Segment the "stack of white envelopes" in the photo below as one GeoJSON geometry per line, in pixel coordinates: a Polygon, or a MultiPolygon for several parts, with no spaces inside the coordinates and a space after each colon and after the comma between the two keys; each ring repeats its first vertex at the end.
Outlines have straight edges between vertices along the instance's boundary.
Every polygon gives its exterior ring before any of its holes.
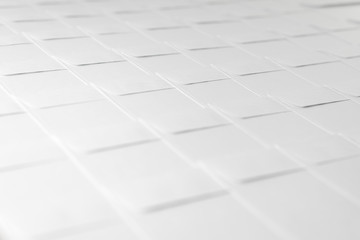
{"type": "Polygon", "coordinates": [[[55,0],[0,0],[0,240],[360,240],[360,0],[55,0]]]}

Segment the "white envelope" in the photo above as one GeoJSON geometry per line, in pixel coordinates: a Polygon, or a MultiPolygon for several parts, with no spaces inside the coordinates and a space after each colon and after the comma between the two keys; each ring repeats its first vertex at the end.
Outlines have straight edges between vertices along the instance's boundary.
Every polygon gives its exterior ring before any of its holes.
{"type": "Polygon", "coordinates": [[[267,143],[272,144],[278,144],[282,147],[282,144],[290,144],[295,145],[299,143],[306,143],[310,144],[318,139],[323,139],[328,136],[330,136],[329,134],[320,128],[303,118],[292,112],[287,112],[289,113],[284,113],[243,120],[239,120],[239,124],[249,131],[249,134],[253,134],[267,143]]]}
{"type": "Polygon", "coordinates": [[[23,44],[29,43],[29,40],[28,40],[24,37],[22,35],[18,34],[11,30],[7,27],[3,25],[0,25],[0,46],[12,45],[23,44]]]}
{"type": "Polygon", "coordinates": [[[91,87],[87,85],[67,71],[52,71],[50,72],[46,72],[31,74],[11,76],[2,78],[2,82],[7,89],[15,96],[31,107],[38,108],[56,106],[90,101],[103,98],[103,96],[91,87]]]}
{"type": "Polygon", "coordinates": [[[94,179],[109,191],[116,201],[137,211],[150,211],[155,208],[159,208],[180,202],[198,198],[221,191],[221,187],[207,175],[202,171],[191,166],[173,152],[164,144],[160,142],[151,142],[153,143],[142,144],[121,149],[94,154],[84,157],[81,162],[84,167],[90,172],[94,179]]]}
{"type": "Polygon", "coordinates": [[[87,5],[99,12],[103,13],[104,15],[121,14],[128,14],[133,13],[142,12],[146,10],[149,10],[146,6],[145,2],[136,1],[130,0],[122,0],[121,2],[117,1],[94,1],[86,2],[87,5]]]}
{"type": "Polygon", "coordinates": [[[315,177],[305,172],[297,173],[256,182],[238,187],[238,194],[255,208],[262,214],[271,220],[275,224],[291,235],[301,239],[314,240],[324,239],[331,240],[337,240],[344,237],[349,240],[356,240],[360,234],[358,226],[360,219],[360,211],[357,205],[352,203],[331,188],[325,185],[315,177]]]}
{"type": "Polygon", "coordinates": [[[57,18],[88,17],[97,16],[102,14],[96,9],[91,7],[91,5],[80,3],[82,2],[70,2],[67,4],[43,4],[38,6],[42,11],[43,12],[47,12],[48,14],[57,18]]]}
{"type": "Polygon", "coordinates": [[[280,175],[291,171],[295,171],[299,170],[299,166],[291,159],[274,149],[265,149],[264,149],[241,155],[229,157],[210,158],[202,160],[202,164],[204,165],[220,177],[228,181],[235,183],[256,181],[256,180],[272,176],[280,175]]]}
{"type": "Polygon", "coordinates": [[[208,109],[203,108],[199,105],[177,90],[175,89],[168,89],[170,90],[156,91],[138,94],[117,97],[116,101],[128,111],[138,118],[142,119],[158,128],[160,130],[166,133],[173,133],[194,130],[223,124],[227,122],[214,112],[208,109]]]}
{"type": "Polygon", "coordinates": [[[172,29],[165,29],[153,31],[147,31],[146,34],[151,37],[159,41],[169,43],[177,48],[189,50],[215,48],[228,46],[226,43],[210,35],[205,34],[195,30],[191,28],[174,28],[172,29]]]}
{"type": "Polygon", "coordinates": [[[227,22],[223,23],[219,23],[199,25],[195,28],[204,32],[218,37],[227,41],[238,43],[247,43],[265,41],[282,39],[283,37],[277,34],[243,22],[227,22]]]}
{"type": "Polygon", "coordinates": [[[333,32],[332,35],[333,35],[344,40],[348,42],[356,45],[360,45],[360,30],[358,29],[352,29],[354,30],[341,31],[333,32]]]}
{"type": "Polygon", "coordinates": [[[123,53],[135,57],[144,57],[151,56],[173,54],[178,52],[166,44],[161,42],[156,41],[143,35],[139,33],[133,32],[128,33],[115,34],[96,36],[97,40],[104,44],[106,46],[120,53],[123,53]]]}
{"type": "Polygon", "coordinates": [[[106,34],[123,33],[133,31],[130,27],[125,24],[106,16],[95,16],[97,17],[69,18],[65,19],[65,22],[74,27],[76,27],[82,30],[91,34],[106,34]]]}
{"type": "Polygon", "coordinates": [[[128,227],[126,223],[122,222],[121,222],[117,224],[112,223],[104,227],[103,226],[101,227],[97,226],[96,228],[87,229],[87,231],[82,231],[78,233],[73,233],[70,235],[63,236],[58,238],[60,240],[98,240],[104,238],[108,240],[117,240],[121,239],[132,240],[138,240],[139,238],[133,230],[128,227]]]}
{"type": "Polygon", "coordinates": [[[20,7],[16,7],[2,8],[0,10],[0,18],[2,21],[9,22],[15,22],[20,21],[18,22],[25,21],[43,21],[55,19],[53,17],[45,12],[30,6],[18,6],[20,7]]]}
{"type": "MultiPolygon", "coordinates": [[[[23,112],[23,111],[13,99],[5,92],[1,89],[0,90],[0,116],[3,115],[18,113],[23,112]]],[[[0,78],[0,82],[4,83],[4,78],[0,78]]]]}
{"type": "Polygon", "coordinates": [[[148,130],[137,122],[133,120],[111,103],[107,101],[98,101],[96,102],[90,102],[86,103],[39,110],[36,113],[47,129],[52,133],[59,138],[69,147],[78,152],[88,152],[110,148],[152,140],[154,137],[148,130]]]}
{"type": "Polygon", "coordinates": [[[0,75],[11,75],[36,72],[50,71],[64,69],[64,67],[47,54],[40,49],[36,46],[32,44],[24,44],[20,45],[4,46],[0,48],[0,75]]]}
{"type": "Polygon", "coordinates": [[[260,57],[256,57],[245,52],[235,48],[230,47],[228,48],[208,49],[196,51],[192,51],[188,52],[189,56],[199,62],[210,65],[213,65],[225,72],[231,75],[242,75],[258,73],[266,72],[275,71],[280,69],[280,67],[273,63],[260,57]]]}
{"type": "Polygon", "coordinates": [[[239,82],[256,93],[265,96],[273,96],[289,104],[299,107],[307,107],[315,105],[345,100],[346,98],[326,88],[317,86],[287,71],[278,71],[274,72],[244,76],[234,78],[239,82]]]}
{"type": "MultiPolygon", "coordinates": [[[[360,72],[359,70],[340,62],[335,62],[333,63],[321,64],[312,66],[308,66],[300,68],[295,68],[291,70],[294,72],[304,78],[317,84],[329,87],[346,94],[353,96],[360,96],[360,81],[359,83],[360,72]]],[[[352,63],[349,61],[350,65],[352,63]]]]}
{"type": "Polygon", "coordinates": [[[360,118],[360,106],[358,103],[350,101],[346,101],[325,105],[319,106],[315,108],[303,109],[299,113],[310,120],[331,132],[337,134],[339,133],[351,138],[352,137],[360,141],[360,124],[359,126],[360,118]]]}
{"type": "Polygon", "coordinates": [[[243,205],[230,196],[224,196],[193,203],[184,206],[180,206],[153,214],[141,215],[136,218],[137,222],[142,229],[148,233],[150,238],[160,240],[166,240],[170,239],[175,240],[197,240],[201,239],[214,240],[225,239],[229,240],[242,239],[252,239],[281,240],[270,230],[243,205]]]}
{"type": "Polygon", "coordinates": [[[62,39],[50,41],[42,42],[40,44],[49,54],[60,59],[65,62],[72,65],[82,65],[102,63],[121,61],[125,60],[119,55],[101,45],[94,40],[90,38],[78,38],[76,39],[62,39]]]}
{"type": "Polygon", "coordinates": [[[343,5],[345,7],[335,7],[340,3],[335,0],[330,1],[328,0],[328,5],[321,9],[324,13],[332,16],[338,19],[343,19],[353,23],[359,23],[360,19],[359,15],[359,11],[360,9],[358,5],[351,1],[347,2],[344,2],[343,5]]]}
{"type": "Polygon", "coordinates": [[[224,81],[205,82],[207,83],[187,85],[182,88],[186,93],[191,95],[196,101],[200,102],[203,106],[209,105],[217,107],[225,113],[237,118],[245,118],[288,111],[287,109],[281,105],[266,97],[261,97],[255,94],[234,81],[232,80],[222,80],[224,81]]]}
{"type": "Polygon", "coordinates": [[[0,214],[6,225],[12,226],[18,230],[14,233],[23,239],[32,239],[44,235],[65,232],[80,226],[94,226],[94,224],[103,224],[106,222],[115,221],[119,218],[116,213],[105,199],[81,173],[70,163],[65,161],[22,169],[1,174],[0,179],[0,190],[7,198],[0,198],[0,214]]]}
{"type": "Polygon", "coordinates": [[[249,135],[232,125],[206,129],[177,135],[169,136],[168,139],[173,146],[190,159],[194,161],[206,161],[212,159],[223,159],[229,157],[243,156],[245,154],[265,150],[262,145],[249,135]]]}
{"type": "Polygon", "coordinates": [[[256,18],[247,20],[248,23],[252,25],[257,26],[260,28],[286,35],[292,37],[307,35],[315,34],[319,33],[319,30],[314,27],[304,24],[305,23],[296,22],[292,20],[285,15],[277,15],[277,16],[262,18],[256,18]]]}
{"type": "Polygon", "coordinates": [[[123,22],[141,29],[153,29],[170,28],[174,28],[184,26],[184,24],[179,21],[175,20],[174,19],[155,12],[147,11],[149,12],[141,12],[129,14],[119,14],[115,15],[117,18],[123,22]]]}
{"type": "Polygon", "coordinates": [[[108,93],[114,95],[123,95],[157,90],[171,88],[171,86],[164,80],[154,74],[149,73],[144,71],[140,68],[133,64],[128,62],[118,62],[114,63],[98,64],[83,66],[76,67],[70,68],[75,72],[84,80],[92,83],[99,87],[108,93]]]}
{"type": "Polygon", "coordinates": [[[332,36],[326,35],[317,35],[313,36],[310,36],[295,38],[292,39],[292,41],[304,47],[315,51],[319,51],[328,53],[333,54],[339,57],[344,58],[349,58],[356,57],[360,56],[360,48],[352,45],[342,40],[332,36]]]}
{"type": "Polygon", "coordinates": [[[360,182],[359,176],[360,166],[360,160],[359,156],[353,158],[341,160],[327,164],[321,165],[314,169],[317,172],[327,179],[340,188],[345,191],[359,201],[360,199],[360,191],[358,183],[360,182]]]}
{"type": "MultiPolygon", "coordinates": [[[[188,8],[199,6],[200,2],[198,2],[191,0],[175,0],[171,1],[163,0],[157,0],[153,1],[146,1],[142,3],[148,8],[154,10],[159,9],[164,10],[175,9],[188,8]]],[[[128,0],[130,1],[132,0],[128,0]]]]}
{"type": "Polygon", "coordinates": [[[245,44],[240,46],[243,48],[251,52],[252,53],[262,57],[266,57],[274,60],[282,64],[292,67],[296,67],[316,64],[330,62],[337,60],[334,57],[318,52],[311,51],[301,47],[289,41],[285,40],[280,41],[274,41],[257,43],[251,44],[245,44]]]}
{"type": "Polygon", "coordinates": [[[227,76],[219,71],[207,66],[202,65],[183,55],[178,54],[174,55],[170,55],[158,56],[150,58],[133,59],[132,61],[136,64],[148,71],[153,73],[157,73],[164,77],[170,81],[181,84],[187,84],[208,81],[218,80],[227,78],[227,76]]]}
{"type": "Polygon", "coordinates": [[[202,7],[183,8],[179,8],[169,9],[166,11],[161,12],[165,15],[177,20],[188,23],[210,23],[228,21],[237,19],[237,17],[232,15],[227,14],[220,12],[215,8],[213,8],[205,6],[200,6],[202,7]]]}
{"type": "Polygon", "coordinates": [[[331,161],[335,161],[341,159],[352,157],[360,154],[360,150],[355,144],[351,143],[342,137],[337,135],[327,135],[329,136],[319,137],[308,142],[298,142],[295,144],[291,142],[285,142],[281,144],[281,148],[285,150],[289,154],[294,157],[298,160],[307,165],[312,165],[319,164],[323,162],[331,161]]]}
{"type": "MultiPolygon", "coordinates": [[[[250,4],[254,2],[246,1],[226,1],[228,2],[223,2],[223,4],[209,4],[205,7],[212,11],[223,14],[225,16],[227,15],[233,17],[233,21],[239,21],[239,19],[243,20],[244,19],[249,19],[262,17],[269,16],[270,13],[265,9],[263,7],[254,7],[250,4]]],[[[264,1],[262,4],[266,4],[264,1]]],[[[271,3],[275,5],[275,2],[271,3]]]]}
{"type": "Polygon", "coordinates": [[[17,115],[5,116],[0,117],[0,150],[1,148],[0,157],[0,169],[2,170],[15,168],[19,166],[30,165],[37,162],[57,160],[64,158],[64,154],[60,149],[53,141],[50,137],[46,135],[43,131],[31,118],[24,114],[15,114],[17,115]]]}
{"type": "Polygon", "coordinates": [[[72,38],[85,37],[86,35],[77,29],[66,25],[58,21],[38,21],[34,22],[31,21],[27,22],[17,22],[10,25],[12,29],[18,32],[29,35],[33,38],[40,40],[50,40],[66,38],[72,38]]]}
{"type": "Polygon", "coordinates": [[[345,20],[347,19],[342,19],[331,16],[319,11],[302,11],[288,16],[293,20],[302,24],[306,24],[310,26],[313,26],[321,30],[330,31],[344,30],[348,29],[355,28],[357,27],[355,23],[345,20]]]}

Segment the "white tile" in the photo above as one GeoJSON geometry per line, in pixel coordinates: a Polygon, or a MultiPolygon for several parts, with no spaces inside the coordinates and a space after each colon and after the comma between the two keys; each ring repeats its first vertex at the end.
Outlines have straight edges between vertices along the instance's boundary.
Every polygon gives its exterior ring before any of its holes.
{"type": "Polygon", "coordinates": [[[359,228],[357,227],[360,220],[360,211],[358,207],[344,198],[336,192],[322,183],[317,179],[307,173],[301,172],[281,177],[277,177],[245,185],[238,188],[239,194],[270,219],[291,234],[300,239],[315,240],[321,239],[336,240],[340,238],[344,238],[354,240],[360,236],[359,228]]]}
{"type": "Polygon", "coordinates": [[[213,106],[234,117],[240,118],[244,118],[269,114],[288,111],[287,109],[274,101],[266,97],[262,97],[255,94],[234,81],[232,80],[226,80],[222,81],[217,81],[198,84],[187,85],[182,88],[186,93],[191,95],[196,101],[200,102],[203,106],[209,105],[213,106]]]}
{"type": "Polygon", "coordinates": [[[23,75],[10,76],[1,78],[1,81],[8,90],[15,96],[20,99],[29,106],[34,108],[38,108],[54,106],[89,101],[104,98],[99,93],[90,86],[87,85],[67,71],[52,71],[50,72],[46,72],[23,75]]]}
{"type": "Polygon", "coordinates": [[[214,112],[208,109],[203,108],[188,98],[177,90],[171,89],[170,90],[158,91],[132,95],[122,96],[116,98],[116,101],[127,110],[139,118],[144,120],[164,132],[169,133],[179,132],[192,130],[224,124],[226,121],[214,112]]]}
{"type": "Polygon", "coordinates": [[[155,142],[104,152],[87,156],[82,159],[82,164],[92,175],[96,180],[108,190],[115,200],[126,206],[138,211],[147,211],[153,208],[203,196],[209,194],[221,191],[221,187],[214,182],[211,178],[199,169],[192,167],[172,151],[164,144],[160,142],[155,142]]]}
{"type": "Polygon", "coordinates": [[[37,46],[30,44],[23,45],[19,45],[5,46],[0,48],[0,75],[10,75],[26,73],[47,71],[63,69],[63,66],[62,66],[52,58],[37,47],[37,46]]]}
{"type": "Polygon", "coordinates": [[[265,96],[272,96],[277,98],[280,100],[292,105],[299,107],[305,107],[338,101],[345,100],[346,98],[329,89],[317,86],[287,71],[279,71],[238,77],[235,79],[251,90],[258,94],[265,96]]]}
{"type": "Polygon", "coordinates": [[[94,40],[90,38],[78,38],[76,39],[62,39],[50,41],[42,42],[40,44],[49,54],[60,59],[65,62],[72,65],[81,65],[101,63],[120,61],[124,60],[121,56],[102,46],[94,40]]]}
{"type": "Polygon", "coordinates": [[[0,199],[0,208],[1,218],[6,220],[6,224],[13,226],[17,229],[16,234],[22,237],[31,239],[55,231],[62,231],[71,228],[83,226],[87,224],[94,224],[117,219],[116,213],[90,182],[88,182],[74,166],[67,162],[59,162],[0,174],[0,191],[8,197],[0,199]]]}
{"type": "Polygon", "coordinates": [[[202,65],[185,56],[181,55],[168,55],[164,56],[159,56],[151,58],[146,58],[138,59],[134,60],[134,63],[153,73],[157,73],[166,78],[170,81],[181,84],[185,84],[223,79],[228,78],[224,74],[210,67],[202,65]]]}
{"type": "Polygon", "coordinates": [[[161,55],[173,54],[177,52],[177,51],[164,43],[156,41],[147,37],[144,35],[134,32],[130,32],[132,33],[128,33],[105,35],[101,35],[96,37],[98,41],[99,41],[106,46],[118,52],[135,57],[143,57],[161,55]]]}
{"type": "Polygon", "coordinates": [[[93,65],[83,66],[72,68],[83,80],[90,82],[94,84],[110,94],[117,95],[123,95],[142,92],[151,91],[169,88],[171,87],[167,82],[154,74],[149,73],[144,71],[140,68],[128,62],[120,62],[116,63],[97,64],[93,65]]]}
{"type": "Polygon", "coordinates": [[[246,239],[264,239],[271,240],[280,239],[271,231],[250,213],[249,213],[245,207],[230,197],[220,197],[182,206],[152,214],[142,216],[138,217],[138,223],[149,235],[152,239],[164,240],[168,239],[179,240],[185,239],[192,240],[204,239],[211,240],[225,239],[229,240],[246,239]]]}
{"type": "Polygon", "coordinates": [[[141,125],[127,116],[115,106],[106,101],[99,101],[67,106],[38,110],[36,113],[48,130],[61,139],[64,143],[75,151],[84,152],[124,145],[149,140],[154,138],[152,134],[141,125]]]}

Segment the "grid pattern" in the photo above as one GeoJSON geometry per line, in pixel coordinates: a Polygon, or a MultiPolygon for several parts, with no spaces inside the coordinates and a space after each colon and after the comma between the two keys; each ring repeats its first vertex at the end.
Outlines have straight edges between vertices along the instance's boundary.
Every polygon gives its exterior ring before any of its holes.
{"type": "Polygon", "coordinates": [[[360,147],[360,13],[360,2],[333,0],[311,1],[260,0],[254,1],[194,0],[124,0],[90,1],[57,0],[6,1],[0,0],[0,239],[71,240],[93,239],[200,240],[264,239],[309,240],[360,239],[360,147]]]}

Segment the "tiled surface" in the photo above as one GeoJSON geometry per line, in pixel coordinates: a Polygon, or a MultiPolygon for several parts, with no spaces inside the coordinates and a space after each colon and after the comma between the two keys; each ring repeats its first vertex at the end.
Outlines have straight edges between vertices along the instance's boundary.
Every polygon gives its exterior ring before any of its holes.
{"type": "Polygon", "coordinates": [[[1,0],[0,5],[0,239],[62,240],[136,240],[240,240],[355,240],[360,239],[360,4],[358,0],[259,0],[255,1],[217,0],[1,0]]]}

